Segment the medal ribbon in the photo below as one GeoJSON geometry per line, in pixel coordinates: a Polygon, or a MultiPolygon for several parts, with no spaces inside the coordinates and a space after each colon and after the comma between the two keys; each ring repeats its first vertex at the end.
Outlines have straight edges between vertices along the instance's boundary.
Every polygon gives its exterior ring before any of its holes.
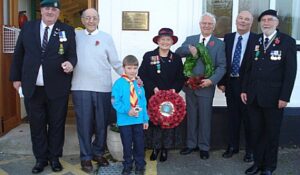
{"type": "Polygon", "coordinates": [[[130,83],[130,104],[133,108],[137,106],[138,100],[137,94],[136,94],[133,82],[134,82],[134,79],[132,80],[129,79],[127,75],[123,74],[122,73],[122,77],[130,83]]]}

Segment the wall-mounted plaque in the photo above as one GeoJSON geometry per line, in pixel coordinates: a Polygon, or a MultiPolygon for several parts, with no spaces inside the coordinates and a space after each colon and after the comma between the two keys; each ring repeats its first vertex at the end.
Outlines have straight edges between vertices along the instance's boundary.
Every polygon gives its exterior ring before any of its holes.
{"type": "Polygon", "coordinates": [[[149,29],[149,12],[141,11],[123,11],[122,14],[122,30],[137,30],[148,31],[149,29]]]}

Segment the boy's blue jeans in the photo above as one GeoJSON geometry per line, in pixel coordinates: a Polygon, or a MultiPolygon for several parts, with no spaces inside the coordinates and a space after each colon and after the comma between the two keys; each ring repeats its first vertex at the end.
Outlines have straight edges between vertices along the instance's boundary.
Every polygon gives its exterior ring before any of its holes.
{"type": "Polygon", "coordinates": [[[135,162],[135,169],[138,170],[143,170],[146,164],[144,158],[145,158],[144,147],[144,135],[143,124],[133,124],[135,125],[119,126],[123,148],[123,157],[124,161],[123,163],[124,169],[132,169],[133,163],[134,160],[135,162]]]}

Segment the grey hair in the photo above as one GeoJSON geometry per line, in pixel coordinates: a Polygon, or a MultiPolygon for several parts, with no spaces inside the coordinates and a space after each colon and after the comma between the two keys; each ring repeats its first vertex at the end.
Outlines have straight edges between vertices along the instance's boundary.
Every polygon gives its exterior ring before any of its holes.
{"type": "Polygon", "coordinates": [[[211,14],[213,13],[206,12],[204,13],[203,13],[200,19],[200,22],[202,22],[204,16],[208,16],[212,18],[214,27],[216,23],[216,19],[215,15],[211,14]]]}
{"type": "Polygon", "coordinates": [[[81,17],[85,17],[85,14],[87,10],[94,10],[96,13],[98,18],[99,18],[99,14],[97,10],[94,8],[90,8],[86,9],[82,12],[81,17]]]}

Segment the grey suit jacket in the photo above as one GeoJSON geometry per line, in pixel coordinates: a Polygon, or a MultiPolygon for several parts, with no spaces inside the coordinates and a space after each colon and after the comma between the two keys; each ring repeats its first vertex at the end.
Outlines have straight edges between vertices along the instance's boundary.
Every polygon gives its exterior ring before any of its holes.
{"type": "MultiPolygon", "coordinates": [[[[206,46],[211,57],[215,72],[214,73],[209,79],[212,81],[213,85],[209,87],[205,88],[201,88],[196,90],[193,90],[187,87],[184,87],[184,91],[187,95],[190,93],[195,93],[197,96],[212,97],[214,96],[215,89],[215,85],[221,80],[226,71],[226,67],[225,46],[223,42],[223,41],[213,36],[212,35],[206,46]]],[[[190,52],[188,48],[189,44],[194,46],[198,43],[200,38],[200,33],[199,35],[195,35],[187,37],[182,46],[178,48],[175,52],[181,56],[181,57],[185,57],[190,54],[190,52]]],[[[195,75],[199,75],[204,74],[204,66],[201,60],[202,59],[198,59],[197,63],[193,71],[195,75]]]]}

